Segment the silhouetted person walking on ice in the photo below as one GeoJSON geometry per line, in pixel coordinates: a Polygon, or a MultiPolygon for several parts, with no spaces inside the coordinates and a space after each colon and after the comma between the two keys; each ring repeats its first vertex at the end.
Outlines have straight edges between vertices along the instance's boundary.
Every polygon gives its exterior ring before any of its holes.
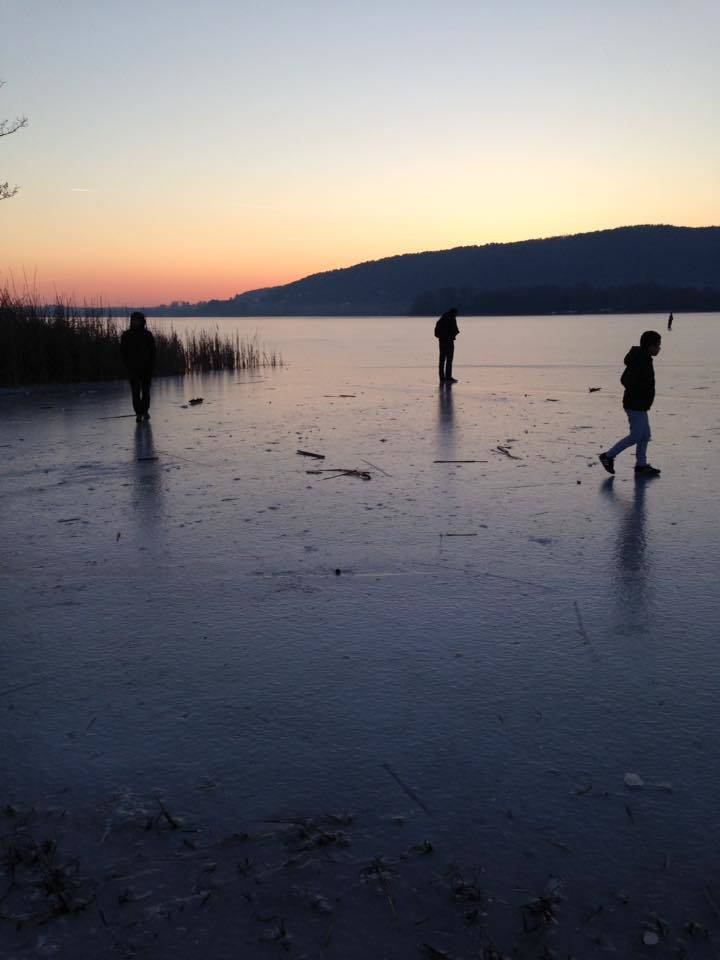
{"type": "Polygon", "coordinates": [[[440,383],[456,384],[457,380],[452,375],[452,367],[454,352],[454,340],[459,333],[457,321],[458,310],[453,307],[442,314],[436,323],[434,333],[439,341],[439,375],[440,383]]]}
{"type": "Polygon", "coordinates": [[[614,459],[622,451],[631,445],[636,445],[636,461],[635,472],[636,476],[650,477],[659,475],[661,471],[647,463],[646,454],[651,435],[648,412],[653,403],[655,395],[655,382],[653,358],[657,356],[661,348],[661,335],[654,331],[645,331],[640,338],[640,345],[631,347],[624,359],[625,369],[621,377],[621,382],[624,387],[623,405],[629,421],[630,430],[629,434],[604,453],[600,454],[600,462],[608,473],[614,474],[614,459]]]}
{"type": "Polygon", "coordinates": [[[667,329],[671,331],[673,324],[673,314],[672,311],[669,315],[667,323],[667,329]]]}
{"type": "Polygon", "coordinates": [[[143,313],[136,311],[130,316],[130,327],[122,333],[120,345],[122,356],[128,373],[132,394],[132,400],[137,423],[150,419],[149,413],[151,380],[154,366],[156,349],[154,337],[146,328],[146,319],[143,313]]]}

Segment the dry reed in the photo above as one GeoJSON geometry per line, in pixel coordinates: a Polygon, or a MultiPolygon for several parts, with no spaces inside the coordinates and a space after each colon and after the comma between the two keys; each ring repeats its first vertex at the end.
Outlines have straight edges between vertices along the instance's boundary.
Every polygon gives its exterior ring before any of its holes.
{"type": "MultiPolygon", "coordinates": [[[[119,338],[125,324],[108,308],[59,300],[53,305],[43,305],[31,294],[19,295],[6,288],[0,290],[0,386],[55,382],[74,382],[121,379],[126,376],[119,348],[119,338]]],[[[173,328],[154,327],[152,331],[156,342],[155,376],[282,366],[282,358],[277,351],[265,349],[256,337],[229,336],[203,330],[188,332],[182,339],[173,328]]]]}

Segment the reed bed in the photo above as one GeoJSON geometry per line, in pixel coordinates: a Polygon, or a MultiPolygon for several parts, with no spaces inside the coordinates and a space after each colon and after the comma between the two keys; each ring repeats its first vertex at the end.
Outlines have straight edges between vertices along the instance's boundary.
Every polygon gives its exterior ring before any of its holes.
{"type": "MultiPolygon", "coordinates": [[[[108,308],[91,305],[79,305],[63,300],[47,307],[30,295],[18,295],[7,289],[0,289],[0,385],[5,386],[55,382],[73,382],[121,379],[126,376],[119,349],[119,338],[126,324],[108,308]]],[[[179,375],[190,373],[282,366],[282,358],[277,351],[265,349],[256,337],[228,336],[204,330],[190,332],[181,338],[176,331],[150,324],[156,343],[155,376],[179,375]]]]}
{"type": "Polygon", "coordinates": [[[187,372],[202,372],[225,369],[236,370],[266,367],[277,367],[282,365],[281,355],[275,350],[266,350],[256,335],[252,337],[241,337],[237,333],[234,338],[221,336],[217,330],[213,333],[203,330],[186,334],[184,346],[187,354],[187,372]]]}

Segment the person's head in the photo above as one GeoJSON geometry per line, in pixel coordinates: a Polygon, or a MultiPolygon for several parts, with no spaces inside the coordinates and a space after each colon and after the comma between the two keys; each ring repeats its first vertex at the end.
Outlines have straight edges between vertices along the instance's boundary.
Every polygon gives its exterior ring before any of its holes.
{"type": "Polygon", "coordinates": [[[136,311],[131,314],[130,320],[130,324],[131,328],[136,329],[140,329],[145,328],[146,324],[146,318],[144,314],[140,311],[136,311]]]}
{"type": "Polygon", "coordinates": [[[661,335],[655,331],[649,330],[642,333],[640,340],[640,347],[652,356],[657,356],[661,347],[661,335]]]}

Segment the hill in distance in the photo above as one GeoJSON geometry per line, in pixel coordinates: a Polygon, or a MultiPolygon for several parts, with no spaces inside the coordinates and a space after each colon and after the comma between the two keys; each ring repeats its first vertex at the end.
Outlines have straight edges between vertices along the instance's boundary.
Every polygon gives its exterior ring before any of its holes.
{"type": "Polygon", "coordinates": [[[488,315],[566,312],[635,312],[720,310],[720,226],[694,228],[664,225],[641,225],[573,235],[394,256],[312,275],[281,286],[249,291],[229,299],[158,307],[147,312],[212,316],[304,316],[434,315],[454,305],[466,315],[488,315]]]}

